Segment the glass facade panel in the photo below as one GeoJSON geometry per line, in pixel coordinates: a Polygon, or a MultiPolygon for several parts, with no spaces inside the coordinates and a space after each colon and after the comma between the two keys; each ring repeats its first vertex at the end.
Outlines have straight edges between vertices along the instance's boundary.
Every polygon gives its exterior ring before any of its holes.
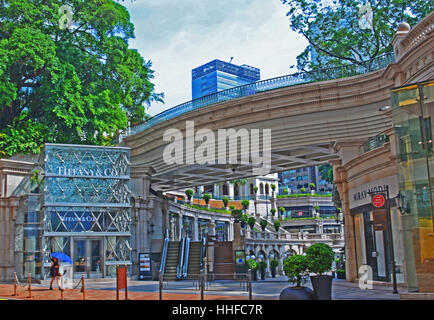
{"type": "Polygon", "coordinates": [[[432,137],[434,109],[434,81],[425,82],[392,90],[392,111],[396,140],[400,189],[400,210],[403,217],[404,242],[406,259],[407,280],[409,292],[432,292],[434,287],[434,252],[433,205],[433,191],[434,179],[432,137]]]}

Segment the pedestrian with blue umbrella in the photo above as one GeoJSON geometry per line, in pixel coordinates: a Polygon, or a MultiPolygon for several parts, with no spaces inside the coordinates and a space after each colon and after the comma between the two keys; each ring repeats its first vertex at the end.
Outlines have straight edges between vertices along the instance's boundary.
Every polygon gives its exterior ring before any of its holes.
{"type": "Polygon", "coordinates": [[[60,291],[61,289],[59,283],[59,277],[63,277],[62,276],[59,271],[60,265],[59,261],[61,260],[69,263],[73,263],[72,262],[71,258],[67,255],[63,253],[59,252],[56,252],[51,254],[52,258],[52,263],[50,267],[50,274],[51,278],[50,285],[50,290],[53,290],[52,285],[53,282],[56,277],[56,279],[59,289],[60,291]]]}

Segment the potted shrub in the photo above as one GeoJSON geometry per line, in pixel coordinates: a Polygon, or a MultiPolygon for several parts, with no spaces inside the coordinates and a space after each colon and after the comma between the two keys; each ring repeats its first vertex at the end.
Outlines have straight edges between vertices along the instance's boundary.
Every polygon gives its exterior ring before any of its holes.
{"type": "Polygon", "coordinates": [[[242,214],[240,218],[241,223],[241,227],[245,228],[248,220],[248,215],[246,214],[242,214]]]}
{"type": "Polygon", "coordinates": [[[301,189],[300,187],[300,192],[303,193],[305,193],[306,190],[303,186],[301,189]]]}
{"type": "Polygon", "coordinates": [[[271,272],[272,278],[275,278],[276,274],[276,270],[279,264],[277,259],[272,259],[270,263],[271,272]]]}
{"type": "Polygon", "coordinates": [[[265,219],[261,219],[260,221],[260,225],[263,231],[265,231],[266,227],[268,224],[268,223],[265,219]]]}
{"type": "Polygon", "coordinates": [[[267,267],[267,263],[264,261],[260,261],[258,265],[258,268],[260,272],[261,276],[261,280],[265,280],[265,271],[267,267]]]}
{"type": "Polygon", "coordinates": [[[257,272],[258,264],[255,260],[251,259],[247,259],[246,261],[247,263],[248,269],[252,271],[253,279],[255,282],[257,279],[257,272]]]}
{"type": "Polygon", "coordinates": [[[207,193],[204,193],[202,197],[205,201],[206,205],[208,205],[211,198],[212,198],[211,194],[207,193]]]}
{"type": "Polygon", "coordinates": [[[275,212],[276,214],[276,209],[275,208],[271,208],[270,211],[270,212],[274,218],[275,212]]]}
{"type": "Polygon", "coordinates": [[[239,222],[241,217],[243,213],[242,210],[237,209],[233,209],[231,215],[232,213],[233,218],[234,218],[236,223],[239,222]]]}
{"type": "Polygon", "coordinates": [[[281,217],[283,216],[285,212],[285,208],[283,207],[279,207],[280,218],[281,217]]]}
{"type": "Polygon", "coordinates": [[[337,279],[346,279],[346,275],[345,270],[341,269],[337,269],[336,271],[337,279]]]}
{"type": "Polygon", "coordinates": [[[333,279],[331,275],[324,274],[331,271],[334,259],[334,253],[332,248],[328,245],[324,243],[316,243],[308,248],[306,251],[306,256],[308,264],[308,268],[309,272],[316,274],[310,276],[315,297],[318,300],[331,300],[332,280],[333,279]]]}
{"type": "Polygon", "coordinates": [[[194,193],[194,191],[190,189],[187,189],[185,192],[186,195],[188,199],[188,201],[191,201],[192,197],[194,193]]]}
{"type": "Polygon", "coordinates": [[[273,224],[274,226],[277,233],[279,229],[281,224],[280,221],[276,220],[276,222],[275,220],[273,224]]]}
{"type": "Polygon", "coordinates": [[[276,189],[276,185],[275,184],[271,184],[270,186],[272,190],[273,197],[274,197],[275,189],[276,189]]]}
{"type": "Polygon", "coordinates": [[[227,197],[223,197],[222,200],[225,208],[227,208],[229,202],[229,198],[227,197]]]}
{"type": "Polygon", "coordinates": [[[256,195],[259,188],[256,186],[252,188],[254,189],[253,190],[255,194],[256,195]]]}
{"type": "Polygon", "coordinates": [[[248,206],[249,208],[250,201],[248,200],[242,200],[241,203],[242,207],[243,205],[244,210],[247,210],[248,206]]]}
{"type": "Polygon", "coordinates": [[[288,282],[296,285],[291,287],[285,288],[281,293],[279,299],[282,300],[313,300],[314,296],[312,290],[307,287],[301,285],[306,282],[308,275],[308,265],[306,256],[300,255],[292,255],[284,260],[284,270],[285,274],[288,278],[288,282]]]}
{"type": "Polygon", "coordinates": [[[320,206],[316,205],[314,207],[313,205],[314,212],[315,210],[314,216],[318,216],[319,218],[319,214],[320,206]]]}
{"type": "Polygon", "coordinates": [[[252,231],[256,222],[256,219],[253,217],[249,217],[247,221],[247,222],[249,225],[251,229],[252,231]]]}
{"type": "Polygon", "coordinates": [[[283,194],[287,195],[289,192],[287,188],[286,188],[284,189],[283,189],[282,193],[283,191],[283,194]]]}
{"type": "Polygon", "coordinates": [[[310,183],[309,186],[310,189],[313,190],[315,189],[316,185],[314,183],[310,183]]]}

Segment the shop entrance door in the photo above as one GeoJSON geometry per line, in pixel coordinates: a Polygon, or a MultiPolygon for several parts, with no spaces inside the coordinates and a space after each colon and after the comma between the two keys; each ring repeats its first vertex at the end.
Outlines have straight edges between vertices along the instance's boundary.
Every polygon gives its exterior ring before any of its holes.
{"type": "Polygon", "coordinates": [[[365,231],[366,251],[367,263],[371,266],[373,279],[371,280],[384,281],[388,281],[387,270],[388,267],[386,263],[387,261],[387,255],[385,243],[386,243],[385,234],[386,231],[381,224],[377,224],[372,220],[371,214],[365,213],[364,217],[365,223],[365,231]]]}
{"type": "Polygon", "coordinates": [[[95,278],[102,277],[102,239],[88,238],[89,239],[76,238],[73,242],[73,266],[74,278],[79,278],[83,275],[87,278],[95,278]]]}

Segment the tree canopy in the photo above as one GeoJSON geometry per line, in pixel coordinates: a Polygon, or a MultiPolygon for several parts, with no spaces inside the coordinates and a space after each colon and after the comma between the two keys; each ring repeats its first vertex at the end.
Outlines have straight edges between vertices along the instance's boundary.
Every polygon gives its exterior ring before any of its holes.
{"type": "Polygon", "coordinates": [[[146,118],[145,108],[153,100],[162,101],[163,95],[154,92],[153,75],[150,61],[146,61],[137,51],[128,47],[128,40],[134,38],[134,27],[130,20],[129,11],[119,3],[111,0],[70,0],[66,1],[46,0],[0,0],[0,156],[10,156],[16,153],[37,153],[45,142],[107,145],[119,131],[134,123],[139,122],[146,118]],[[71,9],[69,21],[68,11],[63,8],[66,3],[71,9]]]}
{"type": "Polygon", "coordinates": [[[291,7],[287,13],[291,29],[303,35],[308,41],[308,46],[297,58],[297,68],[302,71],[306,71],[349,64],[358,64],[362,65],[371,61],[376,57],[385,53],[392,51],[391,41],[400,22],[407,22],[412,26],[429,13],[434,10],[434,2],[423,0],[281,0],[283,4],[287,4],[291,7]],[[368,23],[359,23],[365,17],[370,17],[368,23]]]}

